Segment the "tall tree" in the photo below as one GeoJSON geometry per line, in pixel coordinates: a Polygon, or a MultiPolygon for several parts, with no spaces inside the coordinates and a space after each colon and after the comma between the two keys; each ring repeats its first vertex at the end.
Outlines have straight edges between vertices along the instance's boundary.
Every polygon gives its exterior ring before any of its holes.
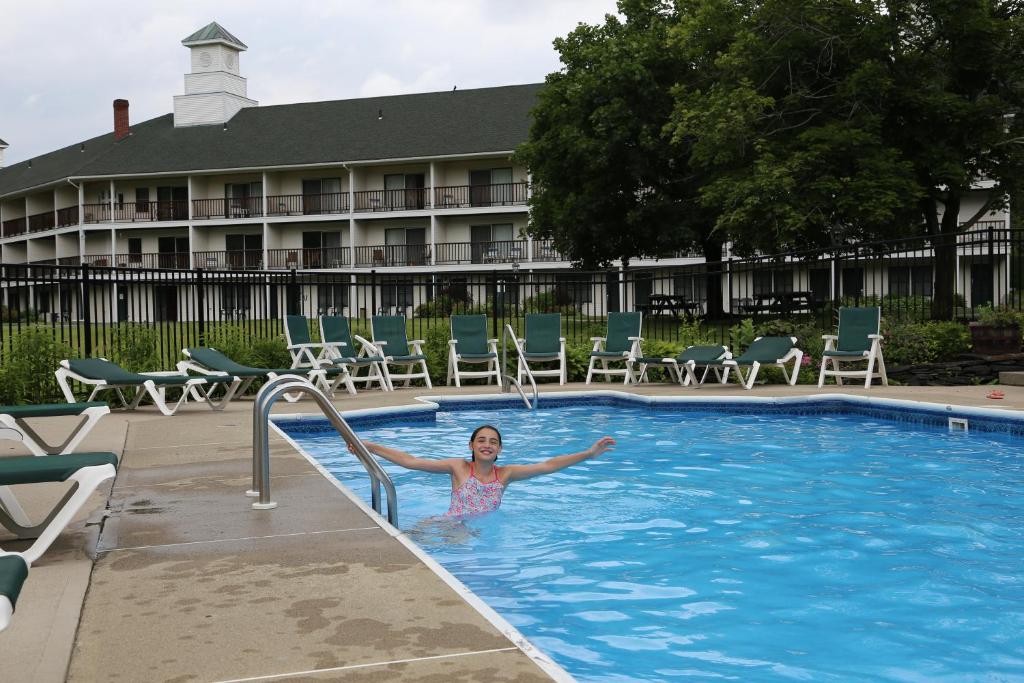
{"type": "Polygon", "coordinates": [[[954,315],[957,233],[972,226],[990,210],[1001,208],[1020,188],[1024,166],[1024,26],[1018,1],[968,0],[890,1],[884,18],[887,25],[893,87],[884,129],[888,140],[913,167],[916,180],[924,190],[917,208],[935,247],[936,262],[932,317],[947,319],[954,315]],[[983,205],[964,221],[960,217],[963,201],[981,184],[987,185],[983,205]]]}

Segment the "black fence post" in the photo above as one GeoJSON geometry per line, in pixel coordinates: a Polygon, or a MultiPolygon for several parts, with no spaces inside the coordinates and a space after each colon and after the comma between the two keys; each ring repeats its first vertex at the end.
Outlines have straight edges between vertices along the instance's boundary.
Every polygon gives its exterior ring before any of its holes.
{"type": "Polygon", "coordinates": [[[205,346],[205,297],[204,272],[201,267],[197,267],[196,270],[197,307],[198,343],[200,347],[205,346]]]}
{"type": "Polygon", "coordinates": [[[297,277],[296,268],[291,268],[289,282],[287,286],[287,295],[286,312],[290,315],[297,315],[301,313],[300,307],[299,290],[297,282],[297,277]]]}
{"type": "Polygon", "coordinates": [[[498,317],[499,313],[498,309],[499,305],[498,297],[497,270],[492,270],[490,284],[492,307],[492,322],[493,338],[499,338],[499,324],[498,317]]]}
{"type": "Polygon", "coordinates": [[[82,301],[82,321],[84,330],[84,354],[86,358],[91,357],[92,353],[92,327],[91,304],[91,294],[89,270],[89,265],[83,262],[81,272],[81,281],[82,285],[81,289],[82,301]]]}
{"type": "Polygon", "coordinates": [[[368,319],[372,319],[373,316],[376,315],[377,308],[376,283],[376,271],[371,268],[370,275],[370,284],[371,304],[368,319]]]}

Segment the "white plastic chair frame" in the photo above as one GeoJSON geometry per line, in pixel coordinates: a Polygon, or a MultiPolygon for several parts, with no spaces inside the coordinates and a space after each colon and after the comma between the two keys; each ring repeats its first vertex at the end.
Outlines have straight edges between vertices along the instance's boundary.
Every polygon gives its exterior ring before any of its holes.
{"type": "Polygon", "coordinates": [[[60,368],[54,374],[65,398],[70,403],[77,402],[70,384],[72,380],[94,387],[86,401],[92,401],[101,392],[110,390],[116,394],[123,407],[129,410],[135,410],[147,394],[163,415],[172,416],[186,401],[192,393],[214,411],[223,410],[233,397],[242,383],[238,377],[232,382],[211,384],[202,378],[189,376],[179,370],[137,373],[141,375],[154,376],[180,376],[184,380],[174,388],[181,388],[182,392],[180,398],[170,405],[166,398],[166,386],[149,381],[139,384],[124,384],[110,383],[105,380],[83,376],[71,370],[67,360],[62,360],[60,368]],[[134,389],[135,394],[130,402],[121,390],[127,388],[134,389]],[[214,400],[214,393],[223,384],[225,393],[218,399],[214,400]]]}
{"type": "MultiPolygon", "coordinates": [[[[404,381],[403,387],[409,388],[413,379],[423,379],[427,388],[432,388],[426,361],[421,359],[412,361],[396,360],[394,356],[387,353],[387,341],[376,341],[371,342],[376,351],[374,355],[378,355],[384,358],[382,365],[385,380],[393,391],[395,380],[404,381]],[[395,374],[390,370],[389,365],[395,365],[406,368],[405,374],[395,374]],[[413,368],[417,365],[421,366],[421,372],[414,372],[413,368]]],[[[423,355],[422,346],[426,340],[408,340],[409,349],[404,353],[399,353],[396,355],[423,355]]]]}
{"type": "Polygon", "coordinates": [[[497,339],[491,338],[487,340],[489,352],[494,354],[494,358],[465,358],[456,352],[458,340],[454,339],[449,340],[449,351],[447,377],[446,384],[451,385],[454,378],[456,388],[461,386],[461,378],[487,378],[487,384],[490,385],[492,377],[499,386],[501,379],[498,363],[497,339]],[[479,364],[487,364],[486,370],[460,370],[458,363],[479,364]]]}
{"type": "MultiPolygon", "coordinates": [[[[883,386],[888,386],[886,370],[881,346],[884,336],[880,334],[869,334],[868,337],[871,341],[870,349],[866,351],[860,356],[852,356],[840,357],[823,355],[817,388],[823,388],[826,377],[830,376],[835,378],[837,386],[843,386],[843,378],[864,378],[864,388],[870,388],[872,379],[876,377],[880,379],[883,386]],[[862,362],[867,360],[867,366],[865,370],[840,370],[839,363],[844,362],[862,362]],[[832,361],[833,370],[827,370],[828,361],[832,361]],[[877,371],[874,370],[877,363],[877,371]]],[[[823,335],[822,338],[825,342],[824,352],[835,350],[839,335],[823,335]]]]}
{"type": "MultiPolygon", "coordinates": [[[[374,382],[384,391],[393,391],[382,362],[375,361],[365,365],[368,370],[367,375],[359,375],[358,371],[363,365],[344,363],[345,358],[365,358],[371,355],[379,355],[373,343],[356,334],[351,334],[352,340],[360,345],[359,351],[354,355],[346,342],[322,342],[322,350],[317,359],[324,367],[335,367],[340,366],[346,368],[350,381],[354,384],[365,384],[368,390],[374,382]]],[[[325,338],[321,316],[320,323],[321,340],[325,338]]],[[[356,393],[353,387],[350,393],[356,393]]]]}
{"type": "MultiPolygon", "coordinates": [[[[642,357],[641,345],[643,338],[639,336],[631,336],[626,338],[631,342],[630,350],[622,354],[621,361],[625,363],[623,368],[619,369],[607,367],[609,362],[619,362],[618,358],[591,356],[585,383],[590,385],[593,374],[601,374],[606,376],[606,380],[610,382],[612,376],[624,375],[623,384],[639,383],[639,379],[633,370],[633,365],[636,358],[642,357]],[[597,369],[595,365],[599,360],[601,364],[601,369],[597,369]]],[[[594,343],[591,353],[603,351],[607,337],[591,337],[590,341],[594,343]]]]}
{"type": "MultiPolygon", "coordinates": [[[[723,373],[720,379],[720,384],[728,384],[729,370],[734,370],[740,382],[747,391],[752,388],[760,367],[765,364],[777,366],[781,369],[784,379],[791,386],[796,384],[804,353],[796,347],[797,339],[791,336],[793,347],[782,357],[772,362],[764,363],[757,361],[751,362],[747,377],[743,376],[742,367],[736,360],[731,358],[722,362],[723,373]],[[791,372],[786,371],[786,363],[794,361],[791,372]]],[[[758,337],[755,341],[762,338],[758,337]]]]}
{"type": "MultiPolygon", "coordinates": [[[[55,445],[49,443],[26,422],[26,418],[0,413],[0,438],[5,438],[22,442],[33,455],[65,454],[73,452],[76,448],[103,416],[108,415],[111,410],[106,406],[92,406],[77,414],[81,419],[63,443],[55,445]]],[[[65,415],[59,417],[74,417],[77,415],[65,415]]]]}
{"type": "MultiPolygon", "coordinates": [[[[559,385],[565,385],[567,381],[567,367],[564,337],[559,337],[560,348],[557,353],[543,356],[536,356],[525,360],[527,364],[534,362],[558,361],[559,367],[554,369],[544,370],[539,370],[529,367],[529,372],[535,377],[559,377],[559,385]]],[[[521,385],[526,371],[524,364],[525,353],[520,355],[517,362],[517,380],[521,385]]],[[[521,348],[525,348],[526,340],[525,337],[516,339],[521,348]]]]}

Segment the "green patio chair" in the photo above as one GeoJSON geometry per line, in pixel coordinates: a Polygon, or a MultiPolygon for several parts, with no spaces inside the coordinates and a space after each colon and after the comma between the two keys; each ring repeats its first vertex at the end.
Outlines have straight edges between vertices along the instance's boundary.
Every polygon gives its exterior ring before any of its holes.
{"type": "MultiPolygon", "coordinates": [[[[334,392],[340,384],[345,383],[348,392],[355,395],[355,389],[352,385],[346,368],[267,368],[242,365],[234,361],[220,351],[212,347],[191,347],[181,350],[187,359],[177,363],[178,370],[185,373],[191,371],[206,376],[234,375],[242,380],[237,392],[238,396],[244,394],[253,382],[259,379],[273,379],[282,375],[295,375],[306,379],[330,394],[334,392]]],[[[301,398],[300,394],[284,394],[287,401],[294,402],[301,398]]]]}
{"type": "Polygon", "coordinates": [[[292,359],[292,369],[305,367],[314,368],[321,367],[324,356],[324,349],[323,344],[312,340],[309,328],[309,321],[305,315],[286,315],[284,319],[284,327],[286,338],[287,349],[292,359]]]}
{"type": "Polygon", "coordinates": [[[818,384],[819,388],[823,387],[827,376],[835,377],[837,385],[842,386],[844,377],[864,378],[864,387],[869,389],[873,378],[878,377],[884,386],[888,385],[886,371],[881,346],[884,337],[880,334],[881,307],[842,307],[839,311],[839,324],[838,335],[822,335],[825,342],[818,384]],[[854,370],[840,370],[840,363],[861,363],[866,361],[866,369],[854,370]],[[827,369],[830,361],[832,365],[832,370],[827,369]]]}
{"type": "Polygon", "coordinates": [[[77,403],[70,382],[77,381],[94,388],[86,401],[91,401],[101,392],[110,390],[114,392],[124,407],[129,410],[135,410],[147,394],[163,415],[173,415],[185,402],[190,395],[197,396],[213,410],[222,410],[235,394],[241,382],[238,377],[228,375],[208,376],[204,378],[192,377],[178,370],[141,373],[133,373],[104,358],[88,358],[82,359],[62,360],[55,374],[59,385],[68,403],[77,403]],[[172,405],[166,399],[167,388],[181,389],[181,397],[172,405]],[[135,394],[130,403],[125,396],[122,389],[133,389],[135,394]],[[214,400],[214,393],[219,388],[225,389],[220,399],[214,400]]]}
{"type": "Polygon", "coordinates": [[[451,338],[448,343],[449,349],[447,384],[451,385],[454,378],[455,386],[461,386],[462,378],[486,378],[489,385],[493,378],[498,385],[502,384],[498,364],[497,339],[487,337],[487,315],[479,315],[452,315],[450,319],[451,338]],[[460,362],[466,364],[486,365],[485,370],[461,370],[459,366],[460,362]]]}
{"type": "Polygon", "coordinates": [[[590,361],[585,383],[590,385],[593,374],[603,374],[610,383],[612,375],[624,375],[624,384],[637,383],[637,378],[633,372],[633,360],[642,356],[641,344],[642,312],[609,312],[606,337],[591,337],[594,346],[590,354],[590,361]],[[623,368],[609,368],[609,362],[623,362],[623,368]],[[595,366],[600,363],[600,369],[595,366]]]}
{"type": "Polygon", "coordinates": [[[406,329],[406,320],[404,316],[375,316],[371,317],[372,343],[376,350],[374,354],[384,357],[385,361],[382,365],[384,369],[386,380],[390,386],[394,387],[394,380],[404,380],[404,387],[409,387],[413,379],[422,379],[428,388],[432,388],[425,356],[422,351],[423,340],[407,340],[406,329]],[[390,365],[405,368],[405,374],[395,375],[390,372],[390,365]],[[413,372],[416,367],[420,367],[420,372],[413,372]]]}
{"type": "Polygon", "coordinates": [[[320,333],[324,351],[323,357],[335,364],[350,368],[351,381],[355,383],[365,383],[368,389],[375,382],[384,392],[393,389],[388,382],[383,366],[384,360],[372,343],[360,336],[352,334],[348,319],[342,316],[319,316],[320,333]],[[359,369],[367,368],[367,375],[359,375],[359,369]],[[352,340],[359,344],[358,352],[352,340]]]}
{"type": "Polygon", "coordinates": [[[115,454],[107,452],[96,452],[59,455],[0,457],[0,524],[22,539],[37,539],[21,554],[30,566],[46,551],[100,484],[115,476],[118,460],[115,454]],[[32,523],[9,491],[9,486],[42,483],[55,483],[69,482],[72,486],[40,523],[32,523]]]}
{"type": "Polygon", "coordinates": [[[640,382],[646,381],[648,366],[659,366],[665,368],[670,380],[678,381],[680,385],[685,386],[692,385],[696,387],[704,382],[709,371],[714,371],[720,382],[722,373],[720,362],[732,358],[726,346],[720,345],[692,345],[674,357],[639,357],[635,362],[640,364],[640,370],[637,374],[640,382]],[[695,372],[697,367],[703,367],[703,373],[698,381],[695,372]]]}
{"type": "Polygon", "coordinates": [[[711,367],[719,367],[723,368],[720,383],[727,384],[730,370],[735,371],[739,382],[747,389],[751,389],[761,366],[766,365],[774,365],[781,368],[784,379],[791,385],[795,385],[804,353],[796,347],[797,338],[786,336],[757,337],[745,352],[736,357],[710,363],[711,367]],[[793,362],[792,370],[787,372],[786,363],[793,362]],[[747,378],[743,376],[742,368],[748,368],[747,378]]]}
{"type": "Polygon", "coordinates": [[[23,585],[28,576],[29,564],[21,554],[0,550],[0,631],[4,630],[9,626],[14,612],[15,606],[23,585]]]}
{"type": "Polygon", "coordinates": [[[61,454],[73,451],[103,416],[111,413],[108,404],[100,402],[80,402],[78,403],[22,405],[14,406],[0,406],[0,437],[23,442],[33,455],[61,454]],[[47,442],[25,421],[30,418],[74,417],[80,417],[81,419],[64,442],[56,445],[47,442]]]}
{"type": "Polygon", "coordinates": [[[561,315],[557,313],[535,313],[525,315],[525,338],[518,340],[524,352],[518,360],[517,381],[522,384],[523,376],[528,373],[534,377],[552,376],[558,377],[560,386],[566,384],[566,367],[565,338],[561,336],[561,315]],[[532,362],[549,362],[557,360],[558,368],[549,370],[537,370],[531,367],[532,362]]]}

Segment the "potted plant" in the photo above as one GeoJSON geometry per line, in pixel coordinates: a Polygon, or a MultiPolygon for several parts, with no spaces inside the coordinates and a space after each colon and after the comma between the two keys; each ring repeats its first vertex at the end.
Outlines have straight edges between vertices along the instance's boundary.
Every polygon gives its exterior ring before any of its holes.
{"type": "Polygon", "coordinates": [[[977,311],[977,321],[969,323],[974,353],[985,355],[991,355],[1021,352],[1021,329],[1020,325],[1021,313],[1005,308],[979,307],[977,311]]]}

